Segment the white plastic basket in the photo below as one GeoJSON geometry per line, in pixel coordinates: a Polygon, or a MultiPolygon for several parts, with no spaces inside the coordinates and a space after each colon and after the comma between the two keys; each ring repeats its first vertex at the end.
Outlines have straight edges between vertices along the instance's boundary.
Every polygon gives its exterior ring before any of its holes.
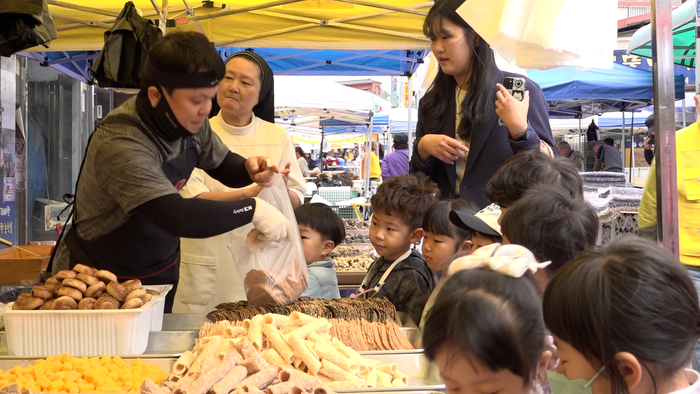
{"type": "Polygon", "coordinates": [[[105,354],[116,355],[132,355],[143,354],[147,347],[150,331],[160,331],[162,327],[165,298],[168,292],[172,289],[172,285],[148,285],[143,288],[155,290],[162,293],[138,309],[100,310],[7,310],[4,315],[9,355],[42,356],[70,353],[76,356],[92,356],[105,354]]]}

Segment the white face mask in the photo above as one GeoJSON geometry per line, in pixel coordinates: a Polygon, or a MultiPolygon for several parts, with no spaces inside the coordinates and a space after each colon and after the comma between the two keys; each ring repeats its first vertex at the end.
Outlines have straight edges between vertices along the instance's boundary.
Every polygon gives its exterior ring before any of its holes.
{"type": "Polygon", "coordinates": [[[590,380],[578,379],[570,380],[564,375],[552,370],[547,371],[547,375],[552,394],[592,394],[592,390],[591,385],[606,367],[602,367],[590,380]]]}

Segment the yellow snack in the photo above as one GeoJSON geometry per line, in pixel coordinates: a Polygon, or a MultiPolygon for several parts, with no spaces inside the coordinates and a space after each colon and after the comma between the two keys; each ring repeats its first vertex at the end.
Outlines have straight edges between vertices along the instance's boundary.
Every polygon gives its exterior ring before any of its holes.
{"type": "Polygon", "coordinates": [[[68,354],[57,356],[52,356],[45,359],[36,360],[35,364],[23,368],[18,366],[6,371],[0,371],[0,388],[16,382],[20,391],[29,390],[33,392],[72,393],[137,393],[144,380],[149,378],[159,385],[167,378],[168,374],[158,367],[147,364],[139,359],[127,364],[120,356],[113,357],[106,355],[100,358],[75,357],[68,354]]]}

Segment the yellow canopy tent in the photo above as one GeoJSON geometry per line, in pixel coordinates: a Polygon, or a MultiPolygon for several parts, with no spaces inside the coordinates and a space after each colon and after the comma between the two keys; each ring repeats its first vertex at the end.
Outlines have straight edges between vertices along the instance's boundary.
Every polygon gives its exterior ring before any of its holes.
{"type": "MultiPolygon", "coordinates": [[[[284,0],[269,1],[249,0],[229,0],[224,3],[209,1],[132,0],[146,17],[157,19],[168,27],[165,33],[177,30],[197,30],[207,35],[216,46],[327,49],[384,49],[429,48],[429,40],[421,34],[423,20],[433,2],[410,0],[394,0],[390,2],[375,0],[284,0]]],[[[60,36],[51,43],[50,51],[69,51],[100,50],[104,44],[103,33],[110,27],[125,4],[125,0],[48,0],[49,10],[60,36]]],[[[46,50],[40,47],[33,50],[46,50]]]]}

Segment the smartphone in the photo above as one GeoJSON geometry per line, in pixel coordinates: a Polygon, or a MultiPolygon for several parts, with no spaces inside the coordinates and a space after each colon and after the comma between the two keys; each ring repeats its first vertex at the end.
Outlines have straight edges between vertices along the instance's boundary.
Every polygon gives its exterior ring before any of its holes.
{"type": "MultiPolygon", "coordinates": [[[[524,78],[514,77],[505,77],[502,84],[506,89],[513,97],[519,101],[522,101],[526,90],[526,81],[524,78]]],[[[499,117],[499,125],[505,125],[499,117]]]]}
{"type": "Polygon", "coordinates": [[[654,134],[653,134],[650,132],[647,133],[647,138],[648,136],[650,140],[650,144],[653,145],[655,144],[654,134]]]}

